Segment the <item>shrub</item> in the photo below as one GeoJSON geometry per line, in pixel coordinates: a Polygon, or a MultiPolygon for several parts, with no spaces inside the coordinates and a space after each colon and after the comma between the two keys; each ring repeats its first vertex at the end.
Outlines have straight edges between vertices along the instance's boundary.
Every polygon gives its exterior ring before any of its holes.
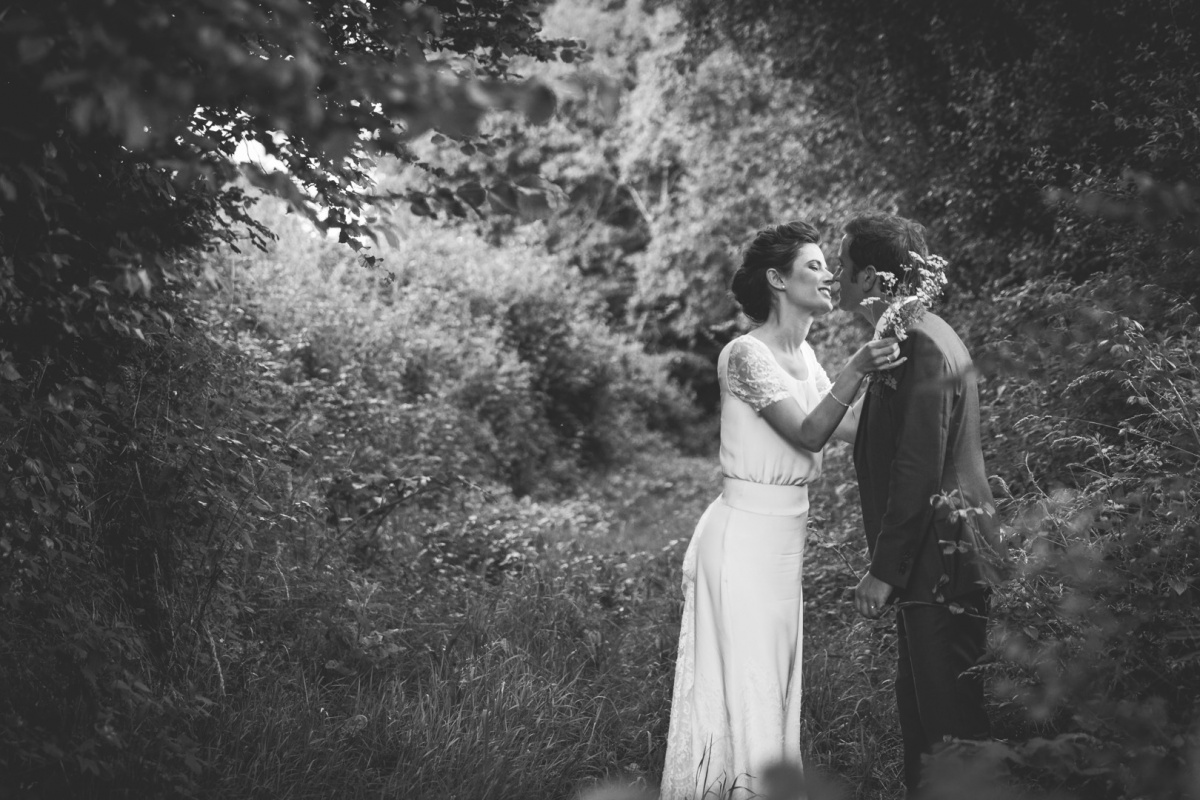
{"type": "Polygon", "coordinates": [[[5,754],[0,764],[6,784],[38,796],[114,797],[147,794],[189,795],[205,756],[186,733],[190,718],[203,712],[208,683],[198,674],[210,648],[213,623],[237,606],[225,572],[247,563],[249,531],[274,528],[279,516],[262,498],[276,493],[288,456],[282,434],[253,415],[238,352],[225,349],[198,320],[195,310],[177,301],[178,321],[171,332],[147,325],[147,343],[130,344],[124,353],[96,349],[107,359],[88,366],[121,365],[102,381],[78,378],[49,392],[32,380],[27,391],[59,405],[54,412],[39,416],[33,398],[10,427],[6,458],[22,466],[4,487],[3,598],[7,613],[1,677],[10,688],[3,701],[5,754]]]}
{"type": "MultiPolygon", "coordinates": [[[[221,275],[220,302],[246,308],[290,383],[289,391],[298,402],[315,402],[301,417],[329,461],[360,473],[458,475],[485,482],[499,481],[520,495],[557,483],[570,487],[584,468],[604,468],[659,436],[651,426],[688,418],[688,406],[667,378],[661,361],[644,355],[631,341],[607,330],[597,300],[570,271],[526,248],[493,249],[465,231],[452,228],[411,228],[374,271],[358,270],[351,253],[310,233],[298,221],[279,218],[282,241],[264,257],[226,252],[214,266],[221,275]],[[353,434],[353,449],[334,438],[353,434]]],[[[399,215],[397,226],[412,226],[411,219],[399,215]]]]}

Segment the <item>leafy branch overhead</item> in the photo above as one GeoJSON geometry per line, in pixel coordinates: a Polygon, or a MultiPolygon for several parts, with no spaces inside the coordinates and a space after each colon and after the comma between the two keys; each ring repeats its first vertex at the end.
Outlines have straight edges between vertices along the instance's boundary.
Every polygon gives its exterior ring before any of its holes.
{"type": "MultiPolygon", "coordinates": [[[[145,180],[163,180],[169,190],[184,191],[201,182],[215,195],[233,174],[228,163],[244,140],[255,142],[285,166],[287,175],[271,175],[252,165],[244,171],[258,186],[283,197],[321,225],[342,228],[347,239],[356,241],[364,231],[355,214],[364,202],[369,155],[388,155],[415,163],[407,145],[417,136],[433,128],[457,139],[471,139],[485,113],[493,109],[519,110],[538,123],[553,114],[556,96],[546,85],[514,74],[513,58],[574,60],[583,45],[570,39],[540,39],[540,2],[498,0],[366,3],[361,0],[234,0],[230,2],[135,2],[80,4],[51,0],[9,10],[0,22],[0,37],[9,98],[30,111],[27,118],[7,121],[0,135],[30,146],[63,137],[107,144],[113,158],[137,162],[145,180]]],[[[0,188],[11,202],[26,198],[35,188],[14,173],[13,164],[0,171],[0,188]]],[[[435,205],[457,202],[452,188],[419,198],[435,205]]]]}

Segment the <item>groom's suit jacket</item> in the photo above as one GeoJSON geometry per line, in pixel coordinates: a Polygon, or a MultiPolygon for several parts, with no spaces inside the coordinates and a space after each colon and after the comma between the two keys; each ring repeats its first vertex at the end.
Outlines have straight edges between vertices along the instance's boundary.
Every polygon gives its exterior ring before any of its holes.
{"type": "Polygon", "coordinates": [[[994,508],[981,451],[978,391],[970,354],[957,334],[938,316],[926,312],[899,347],[908,360],[894,371],[897,381],[895,388],[880,385],[868,391],[861,410],[854,451],[866,536],[871,557],[870,573],[897,588],[892,597],[899,601],[948,602],[997,581],[997,544],[994,508]],[[952,513],[957,508],[980,509],[983,513],[952,513]],[[933,500],[938,495],[953,497],[953,504],[933,500]]]}

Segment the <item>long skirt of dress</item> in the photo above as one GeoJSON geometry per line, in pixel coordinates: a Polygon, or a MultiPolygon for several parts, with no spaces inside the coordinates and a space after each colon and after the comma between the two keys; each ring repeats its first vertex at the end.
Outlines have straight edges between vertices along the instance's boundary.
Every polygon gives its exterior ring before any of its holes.
{"type": "Polygon", "coordinates": [[[797,490],[802,491],[802,510],[792,501],[785,509],[758,498],[753,511],[730,506],[727,492],[710,505],[698,524],[684,559],[683,582],[685,600],[679,645],[661,800],[748,800],[761,794],[763,768],[784,761],[800,766],[802,642],[802,572],[807,516],[807,494],[802,487],[786,487],[794,500],[797,490]]]}

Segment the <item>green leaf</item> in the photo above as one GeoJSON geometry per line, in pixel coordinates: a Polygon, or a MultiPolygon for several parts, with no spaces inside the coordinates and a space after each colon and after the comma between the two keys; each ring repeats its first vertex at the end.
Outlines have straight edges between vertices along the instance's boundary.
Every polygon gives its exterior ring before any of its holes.
{"type": "Polygon", "coordinates": [[[487,193],[488,199],[493,209],[501,213],[508,213],[512,214],[519,213],[519,202],[516,188],[509,184],[498,182],[489,187],[487,193]]]}
{"type": "Polygon", "coordinates": [[[431,217],[435,215],[428,203],[427,199],[423,195],[419,195],[410,203],[410,210],[414,215],[424,217],[431,217]]]}
{"type": "Polygon", "coordinates": [[[557,98],[553,90],[541,82],[530,81],[524,88],[524,93],[521,100],[521,108],[530,122],[535,125],[542,125],[548,122],[553,116],[557,107],[557,98]]]}
{"type": "Polygon", "coordinates": [[[545,191],[517,187],[517,193],[518,207],[522,216],[540,219],[550,216],[553,208],[545,191]]]}
{"type": "Polygon", "coordinates": [[[487,200],[487,192],[478,182],[472,181],[458,187],[456,191],[457,196],[473,208],[477,208],[487,200]]]}

